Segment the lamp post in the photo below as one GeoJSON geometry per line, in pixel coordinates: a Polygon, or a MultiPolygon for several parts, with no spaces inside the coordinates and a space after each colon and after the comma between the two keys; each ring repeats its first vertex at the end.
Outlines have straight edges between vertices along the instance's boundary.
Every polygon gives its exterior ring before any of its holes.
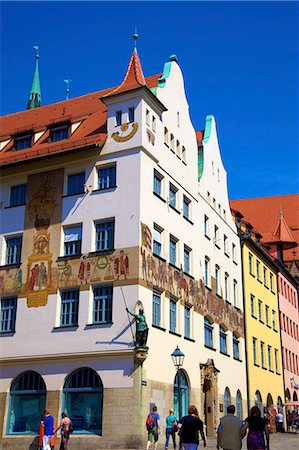
{"type": "Polygon", "coordinates": [[[178,418],[180,421],[182,413],[181,397],[180,378],[180,370],[183,364],[185,356],[183,352],[180,350],[178,346],[177,346],[173,353],[171,355],[173,363],[177,370],[177,374],[178,392],[178,410],[179,416],[178,418]]]}

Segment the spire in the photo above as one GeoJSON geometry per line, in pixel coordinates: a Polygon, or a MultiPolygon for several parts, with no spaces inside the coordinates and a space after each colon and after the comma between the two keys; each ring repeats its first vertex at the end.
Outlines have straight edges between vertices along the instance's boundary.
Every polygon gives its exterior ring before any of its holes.
{"type": "Polygon", "coordinates": [[[285,219],[284,219],[282,210],[281,209],[279,220],[273,234],[272,242],[277,242],[277,243],[282,245],[283,249],[287,249],[292,248],[297,246],[294,237],[293,237],[290,229],[285,219]]]}
{"type": "Polygon", "coordinates": [[[64,80],[64,81],[66,85],[65,98],[65,100],[69,100],[70,96],[70,88],[69,86],[71,81],[73,81],[69,78],[67,79],[64,80]]]}
{"type": "Polygon", "coordinates": [[[135,27],[135,32],[133,36],[134,41],[134,49],[128,65],[126,73],[124,78],[121,84],[114,90],[107,95],[117,94],[143,86],[147,85],[146,84],[140,60],[138,54],[137,49],[137,45],[136,43],[139,36],[138,35],[135,27]]]}
{"type": "Polygon", "coordinates": [[[27,109],[32,109],[41,106],[41,92],[40,88],[39,71],[38,65],[39,55],[39,46],[33,46],[33,47],[36,51],[36,63],[34,76],[32,85],[27,105],[27,109]]]}

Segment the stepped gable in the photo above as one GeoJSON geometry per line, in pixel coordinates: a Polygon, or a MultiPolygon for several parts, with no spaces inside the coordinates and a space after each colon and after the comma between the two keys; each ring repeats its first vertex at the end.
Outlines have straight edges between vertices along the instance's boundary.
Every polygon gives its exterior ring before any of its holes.
{"type": "MultiPolygon", "coordinates": [[[[98,145],[99,147],[103,146],[107,138],[107,107],[100,98],[111,92],[111,88],[95,92],[78,97],[52,104],[7,115],[0,118],[0,141],[8,141],[0,153],[0,165],[2,166],[30,160],[54,154],[63,153],[90,146],[98,145]],[[68,138],[57,142],[50,142],[50,128],[57,125],[58,126],[65,123],[81,123],[68,138]],[[37,133],[44,132],[37,141],[33,143],[32,147],[21,150],[14,150],[14,136],[23,135],[31,132],[37,133]]],[[[155,88],[158,84],[158,79],[162,74],[156,74],[145,79],[148,88],[155,88]]]]}

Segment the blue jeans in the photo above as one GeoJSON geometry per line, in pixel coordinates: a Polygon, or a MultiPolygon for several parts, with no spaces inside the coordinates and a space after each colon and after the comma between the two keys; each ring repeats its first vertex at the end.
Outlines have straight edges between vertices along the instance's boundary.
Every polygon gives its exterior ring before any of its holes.
{"type": "Polygon", "coordinates": [[[182,446],[184,450],[197,450],[198,446],[198,444],[190,443],[182,443],[182,446]]]}
{"type": "Polygon", "coordinates": [[[173,440],[173,446],[175,450],[176,448],[176,443],[175,436],[175,432],[173,432],[172,428],[166,428],[166,438],[165,449],[167,449],[169,444],[169,439],[171,435],[173,440]]]}

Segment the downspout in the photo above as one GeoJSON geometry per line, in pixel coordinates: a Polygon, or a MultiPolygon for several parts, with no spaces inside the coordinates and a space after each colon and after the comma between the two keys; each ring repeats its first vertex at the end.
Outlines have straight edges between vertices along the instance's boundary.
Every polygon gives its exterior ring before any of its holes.
{"type": "Polygon", "coordinates": [[[250,405],[249,386],[248,365],[248,356],[247,358],[248,350],[247,342],[246,319],[246,307],[245,290],[245,286],[244,288],[245,282],[244,272],[243,253],[244,239],[241,234],[240,236],[241,250],[241,256],[242,278],[242,283],[243,305],[244,324],[245,344],[245,351],[246,369],[246,373],[247,395],[247,403],[248,417],[250,413],[250,405]]]}

